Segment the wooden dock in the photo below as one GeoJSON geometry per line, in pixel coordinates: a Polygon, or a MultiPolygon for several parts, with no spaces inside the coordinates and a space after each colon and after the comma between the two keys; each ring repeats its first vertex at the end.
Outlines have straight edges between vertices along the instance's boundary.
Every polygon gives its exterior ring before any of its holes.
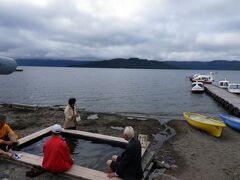
{"type": "Polygon", "coordinates": [[[205,88],[205,90],[209,95],[213,97],[214,100],[218,102],[226,109],[230,112],[234,114],[236,116],[240,117],[240,96],[233,94],[229,92],[224,89],[223,89],[211,84],[204,84],[205,88]]]}

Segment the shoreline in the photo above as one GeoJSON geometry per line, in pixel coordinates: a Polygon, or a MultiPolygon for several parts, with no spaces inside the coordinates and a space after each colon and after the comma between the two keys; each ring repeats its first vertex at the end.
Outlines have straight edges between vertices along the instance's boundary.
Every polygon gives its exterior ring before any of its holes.
{"type": "MultiPolygon", "coordinates": [[[[153,166],[150,170],[151,172],[150,177],[155,180],[165,177],[181,179],[240,179],[240,156],[238,152],[240,146],[239,137],[239,133],[227,127],[223,130],[222,137],[218,138],[213,137],[188,125],[185,121],[173,119],[167,122],[149,117],[137,117],[129,115],[129,116],[122,114],[105,113],[81,111],[80,114],[82,120],[80,124],[79,130],[121,137],[122,133],[122,128],[131,124],[137,133],[147,134],[152,142],[149,150],[155,152],[152,162],[153,162],[153,166]]],[[[62,124],[63,120],[63,109],[58,109],[40,108],[36,111],[27,109],[17,109],[1,105],[0,108],[0,113],[7,114],[10,118],[8,122],[13,130],[21,137],[22,137],[50,126],[56,123],[62,124]]],[[[18,165],[18,170],[20,167],[22,175],[18,179],[27,179],[24,175],[26,167],[22,167],[18,165]]],[[[3,165],[1,162],[0,167],[1,172],[5,172],[3,165]]],[[[52,179],[53,177],[48,175],[44,175],[45,179],[52,179]]],[[[9,172],[9,176],[14,173],[9,172]]]]}

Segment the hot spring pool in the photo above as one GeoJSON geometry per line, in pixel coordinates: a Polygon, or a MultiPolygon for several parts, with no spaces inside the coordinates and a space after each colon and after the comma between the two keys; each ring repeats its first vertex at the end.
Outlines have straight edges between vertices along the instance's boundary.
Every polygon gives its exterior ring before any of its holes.
{"type": "MultiPolygon", "coordinates": [[[[74,137],[66,135],[61,136],[63,137],[69,146],[72,157],[74,161],[74,164],[93,169],[106,172],[106,166],[105,162],[112,157],[113,154],[120,155],[124,150],[124,148],[122,147],[112,145],[101,142],[93,141],[95,140],[90,140],[82,139],[78,137],[74,137]]],[[[33,154],[41,156],[43,156],[43,146],[44,142],[51,136],[46,136],[48,137],[43,137],[39,140],[20,149],[22,151],[33,154]]]]}

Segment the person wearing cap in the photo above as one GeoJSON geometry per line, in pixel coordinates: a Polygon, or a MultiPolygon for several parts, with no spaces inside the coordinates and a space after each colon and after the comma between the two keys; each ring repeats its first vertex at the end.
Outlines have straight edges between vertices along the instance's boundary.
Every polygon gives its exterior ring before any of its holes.
{"type": "Polygon", "coordinates": [[[68,100],[68,104],[65,108],[64,113],[64,123],[63,125],[64,129],[74,129],[74,130],[76,129],[76,125],[77,125],[76,119],[79,115],[78,113],[77,115],[75,104],[76,104],[76,100],[75,98],[71,98],[68,100]]]}
{"type": "Polygon", "coordinates": [[[123,179],[126,180],[138,180],[142,179],[143,175],[143,173],[141,165],[141,145],[139,140],[134,138],[134,129],[130,126],[126,126],[123,132],[123,135],[124,139],[128,141],[128,143],[126,149],[121,155],[121,156],[114,155],[112,156],[112,160],[108,160],[106,163],[109,170],[108,178],[109,177],[110,178],[118,176],[123,179]]]}
{"type": "Polygon", "coordinates": [[[0,149],[4,150],[2,151],[6,151],[8,150],[13,146],[18,144],[17,136],[14,132],[6,122],[7,118],[5,115],[0,114],[0,149]]]}
{"type": "Polygon", "coordinates": [[[73,163],[70,153],[69,148],[67,144],[64,140],[64,139],[60,137],[61,131],[62,133],[62,129],[61,125],[56,124],[51,127],[52,135],[44,144],[43,151],[44,156],[43,159],[42,166],[44,169],[45,170],[54,173],[61,173],[66,171],[70,169],[73,163]]]}

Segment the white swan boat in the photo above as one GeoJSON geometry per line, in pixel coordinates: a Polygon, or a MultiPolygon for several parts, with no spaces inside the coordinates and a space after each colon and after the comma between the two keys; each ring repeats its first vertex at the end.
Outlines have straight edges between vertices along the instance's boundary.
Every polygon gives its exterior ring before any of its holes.
{"type": "Polygon", "coordinates": [[[213,72],[211,72],[209,73],[211,74],[207,75],[196,74],[190,77],[190,79],[192,82],[196,82],[196,81],[204,83],[206,83],[210,84],[214,82],[213,72]]]}
{"type": "Polygon", "coordinates": [[[191,91],[194,93],[200,93],[204,92],[204,86],[202,82],[199,82],[197,81],[192,83],[192,87],[191,91]]]}

